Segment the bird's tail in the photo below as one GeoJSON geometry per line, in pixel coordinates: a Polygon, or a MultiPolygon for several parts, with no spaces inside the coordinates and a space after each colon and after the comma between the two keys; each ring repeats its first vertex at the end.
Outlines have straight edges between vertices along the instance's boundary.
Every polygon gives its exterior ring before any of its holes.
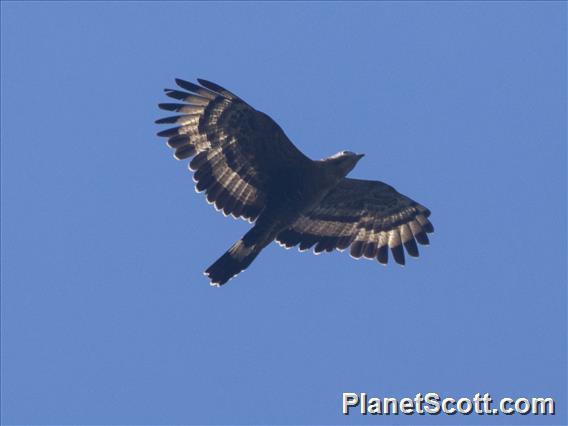
{"type": "Polygon", "coordinates": [[[247,268],[253,261],[267,244],[265,240],[259,233],[259,229],[255,226],[237,242],[222,256],[205,271],[205,275],[209,277],[211,286],[220,286],[224,284],[229,280],[247,268]]]}

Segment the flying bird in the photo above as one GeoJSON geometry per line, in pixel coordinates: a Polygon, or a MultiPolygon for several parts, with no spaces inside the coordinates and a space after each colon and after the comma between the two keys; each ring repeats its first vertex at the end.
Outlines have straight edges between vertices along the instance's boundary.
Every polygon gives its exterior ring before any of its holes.
{"type": "Polygon", "coordinates": [[[351,257],[373,259],[383,264],[388,264],[389,248],[397,264],[405,265],[405,250],[410,256],[417,257],[419,253],[416,242],[423,245],[429,244],[428,234],[433,232],[429,210],[383,182],[355,179],[346,177],[364,155],[345,150],[321,160],[312,160],[295,147],[277,123],[264,113],[255,109],[235,94],[214,83],[201,79],[196,80],[199,85],[176,78],[176,83],[181,89],[165,89],[165,95],[180,102],[159,104],[159,108],[180,114],[157,120],[156,123],[176,126],[158,133],[174,151],[174,157],[179,160],[190,159],[189,168],[193,171],[197,192],[205,192],[207,201],[225,214],[254,223],[253,227],[224,254],[205,271],[212,286],[220,286],[247,268],[264,248],[273,241],[287,248],[298,246],[301,252],[313,248],[314,253],[349,250],[351,257]]]}

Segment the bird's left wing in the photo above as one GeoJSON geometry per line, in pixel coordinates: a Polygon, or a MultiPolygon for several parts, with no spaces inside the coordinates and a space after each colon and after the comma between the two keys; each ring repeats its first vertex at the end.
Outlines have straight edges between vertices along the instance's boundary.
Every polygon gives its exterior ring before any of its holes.
{"type": "Polygon", "coordinates": [[[279,234],[275,240],[287,248],[299,245],[299,250],[304,251],[315,245],[314,251],[316,254],[324,251],[343,250],[350,247],[351,257],[375,259],[384,264],[388,263],[388,249],[390,248],[396,263],[405,264],[404,247],[410,256],[417,257],[419,254],[416,242],[425,245],[429,244],[427,233],[433,232],[433,227],[428,218],[430,211],[422,205],[399,193],[392,187],[383,182],[344,178],[315,208],[301,216],[293,225],[279,234]]]}
{"type": "Polygon", "coordinates": [[[176,83],[184,90],[165,89],[166,95],[182,102],[159,104],[160,109],[177,112],[182,114],[157,120],[157,124],[174,124],[178,126],[159,132],[159,136],[168,138],[168,145],[175,150],[174,157],[179,160],[194,157],[190,163],[190,168],[195,171],[196,191],[206,191],[207,201],[226,214],[254,221],[265,206],[271,184],[270,180],[275,174],[286,175],[289,169],[305,166],[312,161],[295,147],[282,130],[269,116],[255,109],[233,93],[214,83],[198,78],[199,85],[176,78],[176,83]]]}

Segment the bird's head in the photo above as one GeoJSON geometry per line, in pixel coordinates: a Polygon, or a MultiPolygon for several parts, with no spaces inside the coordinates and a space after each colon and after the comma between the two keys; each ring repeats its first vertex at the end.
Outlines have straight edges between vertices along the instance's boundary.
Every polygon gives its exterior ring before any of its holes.
{"type": "Polygon", "coordinates": [[[353,152],[349,151],[341,151],[323,160],[325,162],[329,164],[333,164],[339,174],[343,177],[347,175],[355,166],[358,162],[365,154],[357,154],[353,152]]]}

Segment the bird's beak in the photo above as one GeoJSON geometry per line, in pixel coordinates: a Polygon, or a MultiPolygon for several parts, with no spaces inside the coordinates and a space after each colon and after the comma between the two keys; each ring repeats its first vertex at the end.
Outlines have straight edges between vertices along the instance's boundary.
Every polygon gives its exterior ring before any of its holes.
{"type": "Polygon", "coordinates": [[[357,155],[358,159],[359,159],[363,158],[365,155],[366,154],[359,154],[357,155]]]}

